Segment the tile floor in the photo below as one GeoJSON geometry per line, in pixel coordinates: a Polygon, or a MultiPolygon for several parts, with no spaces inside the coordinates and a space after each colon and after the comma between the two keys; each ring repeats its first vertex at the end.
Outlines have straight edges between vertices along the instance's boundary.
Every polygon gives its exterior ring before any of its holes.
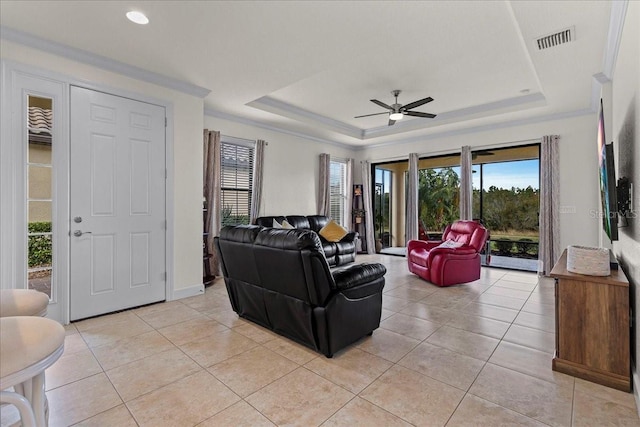
{"type": "MultiPolygon", "coordinates": [[[[404,258],[389,256],[358,256],[358,261],[379,261],[388,266],[380,329],[329,359],[240,318],[231,310],[222,281],[218,281],[201,296],[149,306],[78,322],[68,326],[64,355],[46,373],[51,426],[271,426],[275,425],[326,426],[496,426],[500,425],[553,426],[640,426],[633,395],[551,371],[551,362],[554,345],[553,281],[529,273],[483,268],[481,279],[473,283],[447,288],[438,288],[408,273],[404,258]]],[[[7,409],[3,414],[3,426],[11,414],[7,409]]]]}

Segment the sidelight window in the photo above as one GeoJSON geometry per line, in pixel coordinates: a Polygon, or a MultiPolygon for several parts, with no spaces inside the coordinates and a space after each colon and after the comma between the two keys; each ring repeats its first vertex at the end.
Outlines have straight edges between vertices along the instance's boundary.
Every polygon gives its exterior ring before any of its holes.
{"type": "Polygon", "coordinates": [[[53,115],[51,99],[29,96],[27,116],[28,142],[26,162],[27,177],[27,265],[28,288],[38,290],[45,293],[51,298],[53,261],[53,231],[52,227],[53,195],[52,174],[53,170],[52,153],[52,131],[53,115]]]}

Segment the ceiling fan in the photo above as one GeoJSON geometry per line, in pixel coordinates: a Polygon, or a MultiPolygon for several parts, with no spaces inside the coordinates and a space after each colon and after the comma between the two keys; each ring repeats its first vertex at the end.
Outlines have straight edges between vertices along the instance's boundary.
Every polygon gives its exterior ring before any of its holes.
{"type": "Polygon", "coordinates": [[[389,114],[389,119],[388,126],[394,125],[397,120],[401,120],[405,115],[410,116],[426,118],[436,118],[435,114],[426,113],[414,111],[408,111],[412,109],[433,101],[433,98],[429,97],[404,105],[398,103],[397,97],[401,92],[401,90],[394,90],[390,93],[395,97],[395,103],[390,106],[378,100],[374,99],[370,100],[372,102],[380,106],[389,110],[389,112],[378,113],[356,116],[353,118],[359,118],[385,114],[389,114]]]}

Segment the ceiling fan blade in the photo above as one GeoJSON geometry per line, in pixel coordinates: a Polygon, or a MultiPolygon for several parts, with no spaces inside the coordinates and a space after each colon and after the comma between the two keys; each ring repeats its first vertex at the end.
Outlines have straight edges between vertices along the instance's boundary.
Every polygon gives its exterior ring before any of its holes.
{"type": "Polygon", "coordinates": [[[393,108],[390,106],[378,100],[374,99],[370,100],[370,101],[380,106],[389,110],[393,111],[393,108]]]}
{"type": "Polygon", "coordinates": [[[433,98],[429,97],[422,99],[408,104],[403,106],[402,109],[405,110],[409,110],[413,108],[415,108],[430,102],[433,101],[433,98]]]}
{"type": "Polygon", "coordinates": [[[383,112],[379,113],[376,113],[364,115],[356,116],[353,118],[359,118],[373,116],[385,114],[390,114],[387,112],[383,112]]]}
{"type": "Polygon", "coordinates": [[[389,119],[388,126],[391,126],[395,124],[397,122],[394,120],[389,119]]]}
{"type": "Polygon", "coordinates": [[[403,114],[410,116],[426,118],[435,118],[436,116],[435,114],[418,112],[408,111],[407,111],[403,114]]]}

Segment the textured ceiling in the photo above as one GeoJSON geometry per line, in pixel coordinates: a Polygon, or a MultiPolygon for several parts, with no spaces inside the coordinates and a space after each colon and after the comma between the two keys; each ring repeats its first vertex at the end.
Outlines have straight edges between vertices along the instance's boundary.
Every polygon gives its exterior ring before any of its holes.
{"type": "Polygon", "coordinates": [[[573,113],[590,109],[593,75],[602,72],[610,18],[611,2],[531,1],[500,2],[496,1],[334,2],[80,1],[0,1],[0,25],[212,90],[204,101],[208,112],[315,137],[357,146],[392,141],[460,128],[573,113]],[[402,89],[398,102],[405,104],[430,95],[435,100],[415,110],[438,114],[437,119],[407,118],[388,128],[385,114],[356,120],[355,116],[385,111],[368,100],[373,98],[392,104],[392,89],[402,89]],[[575,27],[576,41],[539,52],[533,43],[536,38],[571,26],[575,27]],[[152,22],[146,26],[133,25],[123,15],[133,9],[144,11],[152,22]]]}

